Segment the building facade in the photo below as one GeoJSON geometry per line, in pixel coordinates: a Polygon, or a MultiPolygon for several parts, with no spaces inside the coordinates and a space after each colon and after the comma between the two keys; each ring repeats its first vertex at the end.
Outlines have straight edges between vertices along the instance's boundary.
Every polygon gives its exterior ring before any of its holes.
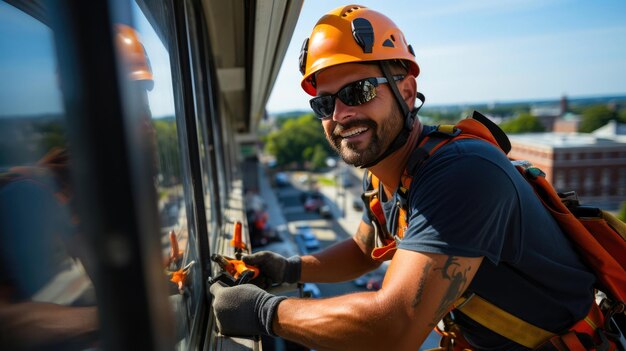
{"type": "Polygon", "coordinates": [[[571,133],[530,133],[510,136],[512,147],[509,156],[514,159],[527,160],[544,171],[549,182],[553,184],[557,191],[566,191],[575,190],[584,204],[595,205],[610,209],[617,209],[622,202],[626,200],[626,141],[621,137],[602,137],[591,134],[571,133]]]}

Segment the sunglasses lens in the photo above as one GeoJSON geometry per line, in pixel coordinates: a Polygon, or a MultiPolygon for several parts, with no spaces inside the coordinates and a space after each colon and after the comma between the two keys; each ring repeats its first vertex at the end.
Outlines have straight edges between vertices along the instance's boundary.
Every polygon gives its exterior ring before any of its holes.
{"type": "Polygon", "coordinates": [[[326,96],[321,96],[314,98],[310,100],[310,105],[313,110],[316,114],[318,118],[325,118],[331,116],[334,110],[335,102],[335,97],[331,95],[326,96]]]}
{"type": "Polygon", "coordinates": [[[351,106],[355,106],[363,104],[372,100],[376,95],[376,89],[374,85],[368,80],[361,80],[348,85],[341,89],[337,94],[338,98],[347,105],[351,106]]]}
{"type": "Polygon", "coordinates": [[[322,119],[330,116],[333,114],[335,106],[335,97],[339,98],[343,103],[349,106],[357,106],[370,101],[376,96],[376,82],[372,83],[372,78],[369,78],[348,84],[339,90],[336,95],[329,95],[316,97],[310,100],[311,107],[316,114],[318,118],[322,119]]]}

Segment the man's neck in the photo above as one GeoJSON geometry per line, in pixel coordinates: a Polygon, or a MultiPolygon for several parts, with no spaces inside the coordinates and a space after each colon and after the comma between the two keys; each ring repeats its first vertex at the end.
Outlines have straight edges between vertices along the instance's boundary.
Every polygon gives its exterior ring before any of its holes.
{"type": "Polygon", "coordinates": [[[382,183],[385,189],[386,195],[391,196],[396,190],[399,184],[402,175],[406,167],[409,158],[412,152],[417,146],[418,139],[422,131],[423,125],[417,119],[405,145],[372,167],[368,168],[382,183]]]}

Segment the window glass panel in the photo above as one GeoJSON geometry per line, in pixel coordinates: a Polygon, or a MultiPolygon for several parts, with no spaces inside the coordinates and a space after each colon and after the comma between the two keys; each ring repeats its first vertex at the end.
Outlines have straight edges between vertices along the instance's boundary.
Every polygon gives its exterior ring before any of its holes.
{"type": "MultiPolygon", "coordinates": [[[[152,118],[152,124],[155,134],[157,175],[155,180],[161,224],[160,240],[163,244],[163,257],[167,264],[166,271],[170,272],[172,278],[180,277],[181,269],[185,276],[184,281],[170,282],[170,304],[175,315],[178,349],[186,349],[191,346],[189,342],[202,297],[202,282],[198,254],[195,224],[193,219],[191,188],[186,141],[184,116],[175,109],[173,86],[173,76],[178,70],[172,71],[168,49],[172,44],[164,45],[167,41],[158,35],[153,26],[138,6],[133,3],[135,25],[140,38],[145,48],[145,52],[150,63],[153,85],[147,92],[147,100],[152,118]],[[177,245],[180,252],[174,252],[177,245]]],[[[163,29],[170,28],[161,24],[163,29]]],[[[169,33],[170,37],[174,37],[173,33],[169,33]]]]}
{"type": "Polygon", "coordinates": [[[66,124],[52,32],[45,24],[0,0],[0,111],[0,270],[0,349],[92,349],[97,347],[97,313],[92,256],[75,209],[75,196],[71,179],[72,150],[66,139],[66,124]]]}
{"type": "Polygon", "coordinates": [[[210,55],[208,55],[207,43],[202,42],[204,32],[198,32],[198,27],[196,9],[188,0],[185,7],[188,14],[186,19],[189,32],[190,57],[192,69],[190,70],[194,91],[194,99],[196,115],[196,126],[198,149],[202,178],[206,223],[210,242],[213,235],[217,230],[217,212],[220,206],[219,199],[219,189],[217,185],[217,175],[213,173],[216,168],[215,140],[212,120],[216,118],[215,103],[213,98],[214,80],[212,79],[210,55]]]}

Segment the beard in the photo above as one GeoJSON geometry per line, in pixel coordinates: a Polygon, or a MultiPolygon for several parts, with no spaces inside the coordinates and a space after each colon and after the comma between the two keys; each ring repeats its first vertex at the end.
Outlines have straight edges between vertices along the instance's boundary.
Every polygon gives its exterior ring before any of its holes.
{"type": "MultiPolygon", "coordinates": [[[[386,123],[379,124],[372,120],[368,119],[353,120],[343,124],[337,124],[331,134],[326,133],[326,136],[331,146],[344,161],[345,163],[356,166],[368,164],[375,161],[381,154],[387,150],[397,136],[405,133],[400,133],[403,127],[404,122],[400,117],[399,109],[395,105],[387,117],[382,120],[386,123]],[[371,131],[372,135],[367,144],[359,147],[360,143],[344,142],[344,138],[340,137],[341,132],[357,126],[365,126],[371,131]]],[[[407,139],[405,134],[404,139],[407,139]]]]}

